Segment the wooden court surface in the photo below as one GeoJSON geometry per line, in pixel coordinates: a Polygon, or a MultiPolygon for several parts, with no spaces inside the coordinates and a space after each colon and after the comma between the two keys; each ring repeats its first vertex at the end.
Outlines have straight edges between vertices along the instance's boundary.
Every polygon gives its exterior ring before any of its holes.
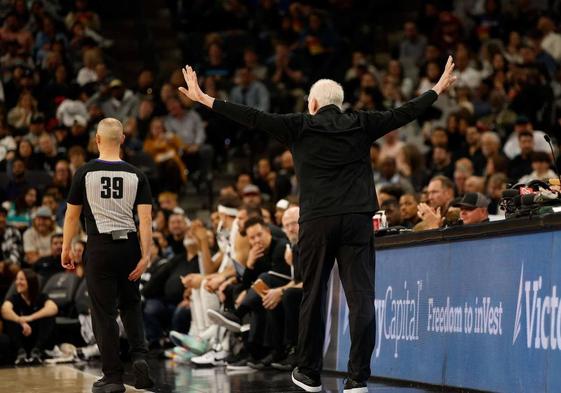
{"type": "MultiPolygon", "coordinates": [[[[0,393],[25,393],[29,392],[46,393],[91,393],[92,385],[100,376],[86,371],[81,371],[69,365],[45,365],[36,367],[0,368],[0,393]]],[[[126,386],[128,392],[142,392],[130,386],[126,386]]]]}

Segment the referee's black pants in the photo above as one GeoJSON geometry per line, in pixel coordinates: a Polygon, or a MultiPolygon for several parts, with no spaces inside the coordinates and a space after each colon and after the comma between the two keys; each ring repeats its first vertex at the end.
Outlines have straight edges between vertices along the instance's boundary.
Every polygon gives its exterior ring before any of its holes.
{"type": "Polygon", "coordinates": [[[128,340],[131,354],[133,360],[143,357],[147,352],[141,307],[141,299],[139,289],[139,281],[134,282],[128,281],[128,276],[135,268],[141,257],[141,252],[138,238],[136,233],[130,233],[127,240],[112,240],[111,235],[89,235],[86,248],[85,267],[87,286],[91,302],[91,308],[93,332],[101,354],[102,368],[105,377],[108,381],[117,383],[122,381],[123,367],[119,355],[119,329],[116,321],[118,308],[128,340]]]}
{"type": "Polygon", "coordinates": [[[318,376],[322,368],[327,298],[327,284],[335,259],[337,259],[339,273],[350,311],[349,315],[351,344],[348,366],[349,377],[357,381],[366,381],[370,375],[370,362],[375,342],[374,281],[375,266],[372,222],[370,214],[347,214],[325,217],[303,222],[300,226],[299,240],[300,258],[303,282],[303,294],[300,312],[298,344],[298,366],[305,373],[318,376]]]}

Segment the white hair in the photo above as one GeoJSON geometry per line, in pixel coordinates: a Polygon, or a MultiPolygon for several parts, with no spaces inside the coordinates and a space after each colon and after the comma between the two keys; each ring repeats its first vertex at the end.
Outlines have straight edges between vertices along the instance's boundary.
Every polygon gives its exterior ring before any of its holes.
{"type": "Polygon", "coordinates": [[[341,109],[342,109],[342,106],[344,98],[344,92],[342,86],[338,83],[332,80],[328,79],[320,79],[313,84],[310,90],[309,96],[309,100],[313,98],[317,100],[320,108],[327,105],[335,105],[341,109]]]}
{"type": "Polygon", "coordinates": [[[481,139],[488,138],[492,139],[496,144],[500,144],[501,142],[500,137],[496,132],[490,131],[486,131],[481,135],[481,139]]]}

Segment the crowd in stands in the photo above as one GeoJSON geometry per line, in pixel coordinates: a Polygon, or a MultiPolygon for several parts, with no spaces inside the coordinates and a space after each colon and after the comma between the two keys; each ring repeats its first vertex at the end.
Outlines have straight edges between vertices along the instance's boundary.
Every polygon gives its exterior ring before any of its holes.
{"type": "MultiPolygon", "coordinates": [[[[1,308],[5,335],[0,335],[0,348],[9,337],[17,362],[37,362],[57,339],[53,328],[59,305],[39,289],[60,273],[61,229],[67,195],[74,172],[97,154],[94,135],[97,123],[104,117],[115,117],[126,125],[122,157],[147,173],[155,198],[152,262],[142,278],[146,335],[152,349],[177,345],[166,352],[167,357],[202,365],[228,364],[232,368],[273,366],[284,371],[294,364],[301,287],[298,256],[298,182],[290,150],[265,133],[239,127],[176,94],[184,82],[180,69],[170,75],[158,75],[155,70],[142,69],[134,85],[126,85],[103,60],[111,41],[103,36],[101,17],[83,0],[73,2],[12,0],[0,2],[0,201],[0,299],[9,294],[1,308]],[[183,199],[187,187],[212,192],[214,178],[223,172],[236,179],[217,191],[219,199],[207,223],[186,215],[183,199]]],[[[327,76],[341,82],[346,93],[344,110],[390,110],[431,88],[439,78],[447,55],[455,57],[456,86],[419,119],[375,142],[371,148],[372,168],[380,205],[390,225],[419,230],[485,222],[505,215],[498,206],[502,191],[509,184],[556,177],[546,133],[552,137],[555,151],[561,138],[561,65],[560,2],[479,0],[424,2],[416,17],[402,22],[385,58],[348,29],[348,22],[361,11],[352,1],[308,2],[234,0],[226,2],[178,2],[182,9],[174,9],[175,24],[203,33],[185,53],[185,60],[197,70],[203,89],[211,96],[277,113],[305,110],[307,90],[316,79],[327,76]]],[[[82,336],[87,345],[95,345],[90,329],[82,336]]],[[[81,258],[84,238],[73,243],[81,258]]],[[[71,274],[83,279],[81,266],[71,274]]],[[[79,319],[82,327],[88,324],[87,317],[79,319]]]]}

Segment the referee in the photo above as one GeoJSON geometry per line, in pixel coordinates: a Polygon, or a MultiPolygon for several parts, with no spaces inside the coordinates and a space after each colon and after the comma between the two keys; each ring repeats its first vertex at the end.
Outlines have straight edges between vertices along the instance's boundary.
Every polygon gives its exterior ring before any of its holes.
{"type": "Polygon", "coordinates": [[[119,357],[119,329],[116,321],[118,308],[128,338],[135,377],[135,387],[139,389],[149,388],[153,386],[145,356],[147,349],[145,339],[139,289],[139,279],[149,263],[152,236],[151,221],[152,197],[148,181],[144,174],[136,168],[120,159],[120,147],[124,140],[123,127],[120,121],[107,117],[98,124],[96,142],[100,153],[99,158],[91,161],[78,169],[72,180],[64,224],[62,262],[64,268],[71,270],[75,268],[71,250],[71,241],[76,236],[81,213],[84,214],[86,232],[88,236],[84,260],[88,291],[91,299],[93,330],[101,354],[103,377],[92,385],[92,393],[124,392],[122,364],[119,357]],[[139,235],[137,232],[133,216],[136,207],[139,220],[139,235]]]}

